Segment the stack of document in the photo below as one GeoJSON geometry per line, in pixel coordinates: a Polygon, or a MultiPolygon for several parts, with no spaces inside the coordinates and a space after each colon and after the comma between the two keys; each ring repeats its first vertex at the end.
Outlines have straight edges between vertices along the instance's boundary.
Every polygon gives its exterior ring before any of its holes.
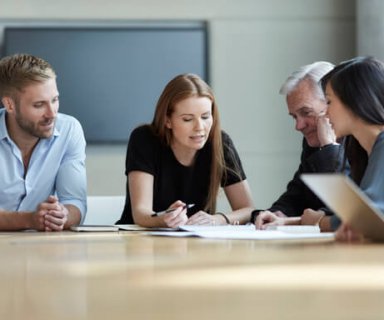
{"type": "Polygon", "coordinates": [[[148,234],[159,236],[184,237],[190,236],[214,239],[251,239],[260,240],[311,239],[334,239],[334,233],[320,233],[319,226],[277,226],[272,228],[268,228],[268,230],[256,230],[254,225],[236,225],[214,226],[188,226],[190,225],[178,227],[185,232],[175,231],[162,232],[156,231],[148,232],[148,234]]]}
{"type": "Polygon", "coordinates": [[[267,230],[256,230],[254,225],[234,225],[212,226],[187,225],[176,228],[149,228],[131,224],[129,225],[82,225],[71,227],[72,231],[104,232],[109,231],[117,231],[121,230],[128,231],[140,231],[146,234],[156,236],[179,237],[197,237],[215,239],[246,239],[265,240],[308,239],[319,239],[323,238],[334,239],[334,233],[321,233],[318,226],[303,226],[299,225],[285,226],[275,226],[267,228],[267,230]]]}

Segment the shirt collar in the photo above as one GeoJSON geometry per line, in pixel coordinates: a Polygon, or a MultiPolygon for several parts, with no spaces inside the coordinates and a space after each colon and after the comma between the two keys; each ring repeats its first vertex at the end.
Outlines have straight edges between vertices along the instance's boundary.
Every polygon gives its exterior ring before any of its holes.
{"type": "Polygon", "coordinates": [[[55,120],[55,125],[54,130],[52,136],[59,136],[60,134],[60,132],[58,128],[57,129],[57,125],[58,117],[59,116],[58,114],[55,120]]]}
{"type": "Polygon", "coordinates": [[[6,118],[6,113],[5,108],[1,108],[0,111],[0,140],[4,140],[2,139],[7,138],[9,139],[8,131],[7,130],[5,118],[6,118]]]}

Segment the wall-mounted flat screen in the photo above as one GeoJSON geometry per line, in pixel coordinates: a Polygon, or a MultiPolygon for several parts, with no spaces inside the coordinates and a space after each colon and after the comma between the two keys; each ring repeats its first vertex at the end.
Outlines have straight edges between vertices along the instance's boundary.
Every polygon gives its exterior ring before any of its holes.
{"type": "Polygon", "coordinates": [[[82,124],[88,143],[126,143],[132,129],[141,124],[151,122],[157,100],[167,82],[177,75],[183,73],[196,73],[208,82],[207,51],[207,35],[205,23],[199,23],[189,26],[145,27],[86,27],[13,27],[5,28],[4,33],[3,55],[18,53],[29,53],[46,59],[56,71],[58,87],[60,94],[60,112],[75,116],[82,124]]]}

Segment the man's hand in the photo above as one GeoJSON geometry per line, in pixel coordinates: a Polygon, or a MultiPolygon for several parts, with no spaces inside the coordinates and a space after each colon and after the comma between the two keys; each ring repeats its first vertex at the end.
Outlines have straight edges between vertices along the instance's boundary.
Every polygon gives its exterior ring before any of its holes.
{"type": "Polygon", "coordinates": [[[62,204],[58,200],[56,196],[49,196],[47,200],[39,205],[36,212],[33,216],[33,223],[34,229],[42,231],[62,231],[68,219],[68,209],[62,204]]]}
{"type": "Polygon", "coordinates": [[[336,137],[333,129],[330,123],[329,118],[325,115],[324,111],[317,116],[317,130],[318,138],[320,143],[320,147],[323,147],[327,145],[336,143],[336,137]]]}
{"type": "Polygon", "coordinates": [[[280,225],[284,225],[285,223],[285,214],[280,211],[275,212],[267,211],[261,211],[257,216],[255,220],[255,223],[256,229],[261,229],[261,230],[265,229],[269,226],[280,225]]]}
{"type": "Polygon", "coordinates": [[[353,229],[348,225],[344,223],[337,229],[335,236],[336,240],[344,242],[363,242],[364,238],[362,234],[358,232],[353,229]]]}
{"type": "Polygon", "coordinates": [[[325,213],[324,211],[320,210],[315,210],[308,208],[304,210],[302,215],[301,218],[301,224],[304,225],[318,225],[322,218],[324,218],[326,214],[325,213]]]}

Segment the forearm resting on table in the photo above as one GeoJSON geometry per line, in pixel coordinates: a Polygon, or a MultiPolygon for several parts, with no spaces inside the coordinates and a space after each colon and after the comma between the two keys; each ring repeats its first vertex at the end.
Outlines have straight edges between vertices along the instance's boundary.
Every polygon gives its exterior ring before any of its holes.
{"type": "Polygon", "coordinates": [[[325,212],[323,210],[319,210],[305,209],[302,216],[301,217],[301,224],[304,225],[318,225],[321,231],[327,232],[332,231],[331,226],[331,220],[330,216],[327,216],[325,212]]]}
{"type": "Polygon", "coordinates": [[[301,217],[285,217],[283,218],[284,220],[284,224],[287,225],[300,225],[301,223],[301,217]]]}
{"type": "Polygon", "coordinates": [[[324,219],[323,217],[319,223],[320,230],[323,232],[330,232],[334,231],[331,226],[331,217],[329,216],[325,216],[324,219]]]}
{"type": "Polygon", "coordinates": [[[331,232],[333,231],[331,227],[331,220],[330,216],[325,216],[325,215],[322,217],[317,221],[310,223],[306,223],[302,221],[301,224],[306,225],[318,225],[320,229],[320,231],[325,232],[331,232]]]}
{"type": "Polygon", "coordinates": [[[70,204],[65,204],[64,207],[68,210],[68,214],[66,223],[64,225],[64,229],[69,229],[72,225],[76,225],[80,223],[81,219],[81,213],[79,209],[75,206],[70,204]]]}
{"type": "Polygon", "coordinates": [[[10,211],[0,210],[0,230],[3,231],[13,231],[20,230],[33,229],[34,228],[33,223],[33,216],[34,212],[25,212],[27,211],[19,212],[14,212],[10,211]]]}
{"type": "MultiPolygon", "coordinates": [[[[43,221],[37,222],[39,218],[36,216],[36,212],[23,211],[17,212],[10,211],[0,210],[0,230],[5,231],[12,231],[32,229],[39,230],[43,230],[44,225],[43,221]]],[[[64,226],[64,229],[68,229],[71,225],[79,224],[81,220],[81,215],[80,211],[76,206],[72,205],[64,205],[68,211],[67,221],[64,226]]],[[[43,215],[40,219],[44,219],[43,215]]]]}
{"type": "Polygon", "coordinates": [[[249,222],[251,217],[251,214],[254,209],[253,207],[247,207],[239,209],[238,209],[228,213],[223,212],[230,222],[230,224],[245,224],[249,222]]]}
{"type": "Polygon", "coordinates": [[[153,211],[150,210],[145,208],[135,208],[137,209],[132,209],[132,214],[134,222],[134,223],[143,227],[167,227],[162,217],[158,216],[152,217],[153,211]]]}

